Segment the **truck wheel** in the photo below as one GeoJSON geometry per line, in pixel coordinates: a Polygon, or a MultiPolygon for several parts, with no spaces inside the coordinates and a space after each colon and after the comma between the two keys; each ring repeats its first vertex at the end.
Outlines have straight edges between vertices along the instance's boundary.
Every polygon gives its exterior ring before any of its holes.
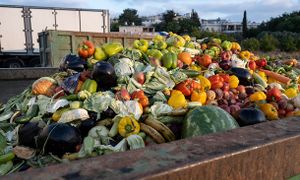
{"type": "Polygon", "coordinates": [[[19,68],[23,67],[23,63],[20,61],[15,59],[13,60],[8,60],[6,63],[6,67],[11,68],[19,68]]]}

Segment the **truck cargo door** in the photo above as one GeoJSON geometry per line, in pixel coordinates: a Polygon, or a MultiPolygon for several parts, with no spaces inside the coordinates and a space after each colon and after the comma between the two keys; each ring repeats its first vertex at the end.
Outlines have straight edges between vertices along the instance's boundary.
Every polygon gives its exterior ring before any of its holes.
{"type": "Polygon", "coordinates": [[[55,10],[56,12],[56,16],[57,30],[72,31],[80,31],[79,17],[79,13],[78,11],[64,10],[55,10]]]}
{"type": "Polygon", "coordinates": [[[103,16],[103,12],[97,11],[80,11],[81,19],[81,31],[86,32],[104,32],[103,26],[104,24],[103,20],[104,21],[105,21],[103,16]]]}
{"type": "Polygon", "coordinates": [[[26,48],[25,45],[26,43],[24,29],[24,20],[22,16],[23,15],[22,10],[24,9],[20,8],[0,7],[0,35],[1,51],[4,52],[26,52],[26,48]]]}
{"type": "Polygon", "coordinates": [[[55,11],[50,9],[31,9],[31,14],[32,18],[31,20],[33,33],[32,31],[32,38],[34,50],[34,52],[39,52],[39,45],[37,41],[38,39],[38,33],[43,31],[47,29],[48,30],[55,30],[55,11]]]}

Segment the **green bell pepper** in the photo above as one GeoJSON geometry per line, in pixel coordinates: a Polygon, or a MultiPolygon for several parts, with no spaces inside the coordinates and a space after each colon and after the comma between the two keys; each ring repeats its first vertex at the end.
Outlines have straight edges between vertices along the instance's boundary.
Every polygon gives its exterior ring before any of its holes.
{"type": "Polygon", "coordinates": [[[173,69],[177,67],[177,56],[176,54],[172,52],[167,52],[169,53],[164,54],[162,58],[162,62],[163,66],[167,68],[168,69],[173,69]]]}
{"type": "Polygon", "coordinates": [[[96,81],[91,79],[87,79],[87,81],[86,79],[81,87],[80,91],[86,90],[87,91],[91,93],[95,93],[97,90],[97,83],[96,81]]]}
{"type": "Polygon", "coordinates": [[[143,52],[146,52],[149,46],[149,44],[147,40],[142,39],[140,40],[135,40],[133,43],[133,47],[136,49],[138,49],[143,52]]]}
{"type": "Polygon", "coordinates": [[[108,56],[109,57],[110,57],[122,51],[123,49],[123,48],[122,44],[115,42],[111,42],[113,43],[107,43],[102,46],[102,47],[104,51],[108,56]]]}
{"type": "Polygon", "coordinates": [[[162,52],[156,49],[150,49],[147,51],[147,55],[150,57],[153,57],[157,59],[161,60],[162,56],[163,56],[162,52]]]}
{"type": "Polygon", "coordinates": [[[232,44],[230,41],[223,41],[221,45],[222,48],[227,51],[231,50],[232,44]]]}
{"type": "Polygon", "coordinates": [[[204,52],[204,54],[207,54],[211,56],[211,57],[215,57],[216,54],[214,50],[208,49],[207,48],[204,52]]]}
{"type": "Polygon", "coordinates": [[[96,60],[101,61],[107,58],[107,56],[103,49],[101,47],[97,47],[96,49],[95,47],[94,58],[96,60]]]}

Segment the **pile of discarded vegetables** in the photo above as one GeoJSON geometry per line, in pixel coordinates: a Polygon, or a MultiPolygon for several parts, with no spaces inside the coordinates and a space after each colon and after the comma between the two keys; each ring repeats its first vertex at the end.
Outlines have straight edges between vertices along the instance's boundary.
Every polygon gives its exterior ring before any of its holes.
{"type": "Polygon", "coordinates": [[[194,41],[187,35],[181,36],[170,33],[168,37],[155,36],[152,41],[142,40],[135,40],[131,48],[124,48],[121,44],[113,42],[96,47],[92,41],[84,41],[79,46],[78,55],[68,55],[62,60],[60,72],[48,77],[43,77],[35,81],[32,85],[0,107],[0,174],[3,175],[32,168],[45,166],[50,164],[141,148],[146,146],[174,141],[178,139],[225,131],[231,129],[286,117],[300,115],[299,70],[295,59],[280,61],[266,57],[259,57],[246,50],[241,50],[239,43],[210,38],[194,41]]]}

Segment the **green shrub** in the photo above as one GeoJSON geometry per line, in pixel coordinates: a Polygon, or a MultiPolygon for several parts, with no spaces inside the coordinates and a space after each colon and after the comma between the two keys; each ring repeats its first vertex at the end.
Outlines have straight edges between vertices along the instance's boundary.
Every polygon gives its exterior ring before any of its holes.
{"type": "Polygon", "coordinates": [[[277,39],[272,35],[268,33],[264,33],[260,39],[260,49],[264,51],[273,51],[277,49],[279,43],[277,39]]]}
{"type": "Polygon", "coordinates": [[[260,42],[255,38],[248,38],[250,39],[246,39],[241,42],[241,45],[243,49],[246,49],[251,51],[255,51],[259,50],[260,46],[260,42]]]}

